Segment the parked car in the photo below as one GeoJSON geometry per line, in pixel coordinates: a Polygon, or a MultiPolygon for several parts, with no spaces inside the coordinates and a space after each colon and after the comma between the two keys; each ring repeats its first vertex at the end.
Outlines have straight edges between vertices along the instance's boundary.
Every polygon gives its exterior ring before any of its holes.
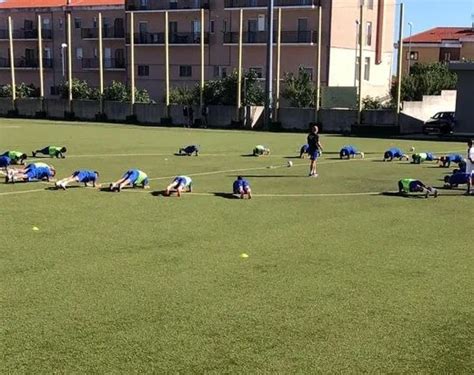
{"type": "Polygon", "coordinates": [[[454,112],[438,112],[423,124],[423,134],[429,134],[433,133],[446,135],[451,133],[454,131],[456,123],[455,114],[454,112]]]}

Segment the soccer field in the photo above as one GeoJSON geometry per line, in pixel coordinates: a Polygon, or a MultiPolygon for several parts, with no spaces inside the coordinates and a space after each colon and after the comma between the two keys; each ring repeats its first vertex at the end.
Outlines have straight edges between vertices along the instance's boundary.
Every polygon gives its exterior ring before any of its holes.
{"type": "Polygon", "coordinates": [[[133,189],[115,194],[91,188],[51,189],[53,183],[0,184],[0,373],[388,373],[473,374],[473,239],[471,230],[474,198],[462,196],[463,190],[442,191],[437,199],[408,199],[378,193],[397,190],[397,180],[411,176],[439,188],[448,169],[437,168],[435,163],[381,162],[383,152],[392,146],[421,151],[465,153],[465,143],[452,143],[320,136],[325,152],[319,162],[319,178],[307,178],[309,161],[296,158],[306,135],[296,134],[139,127],[120,125],[1,119],[0,124],[0,151],[17,150],[28,152],[49,145],[68,146],[67,159],[40,159],[55,166],[61,179],[78,169],[98,169],[102,184],[116,180],[129,168],[140,168],[151,178],[151,190],[133,189]],[[175,175],[190,174],[194,183],[194,193],[169,198],[152,193],[163,190],[175,175]],[[253,200],[230,199],[229,194],[236,175],[244,175],[252,185],[253,200]],[[364,160],[339,161],[338,150],[348,142],[357,146],[367,155],[364,160]],[[179,147],[198,143],[201,147],[200,157],[173,156],[179,147]],[[257,143],[270,146],[273,155],[257,158],[248,156],[257,143]],[[295,163],[292,168],[285,167],[289,159],[295,163]]]}

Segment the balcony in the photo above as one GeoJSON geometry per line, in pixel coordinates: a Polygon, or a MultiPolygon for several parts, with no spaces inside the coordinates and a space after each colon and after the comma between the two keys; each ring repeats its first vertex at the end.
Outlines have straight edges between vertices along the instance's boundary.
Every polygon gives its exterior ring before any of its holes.
{"type": "MultiPolygon", "coordinates": [[[[12,37],[16,40],[38,40],[38,29],[27,30],[21,29],[13,30],[12,37]]],[[[42,39],[52,39],[52,29],[42,29],[42,39]]],[[[9,36],[8,29],[0,29],[0,40],[8,40],[9,36]]]]}
{"type": "MultiPolygon", "coordinates": [[[[246,8],[266,8],[268,5],[268,0],[225,0],[225,9],[246,8]]],[[[320,0],[274,0],[275,7],[299,8],[300,7],[316,7],[320,5],[320,0]]]]}
{"type": "MultiPolygon", "coordinates": [[[[15,68],[24,69],[39,69],[39,59],[28,59],[23,57],[21,58],[15,58],[14,60],[15,68]]],[[[51,69],[53,66],[53,59],[49,58],[43,58],[43,69],[51,69]]],[[[10,68],[10,58],[0,58],[0,68],[10,68]]]]}
{"type": "MultiPolygon", "coordinates": [[[[308,44],[310,45],[317,44],[317,31],[282,31],[281,36],[281,44],[308,44]]],[[[243,44],[267,44],[267,32],[243,32],[243,44]]],[[[225,32],[224,35],[224,44],[238,44],[239,40],[239,32],[225,32]]],[[[275,44],[277,41],[277,33],[275,31],[273,38],[275,44]]]]}
{"type": "MultiPolygon", "coordinates": [[[[201,32],[192,33],[169,33],[169,45],[199,45],[201,42],[201,32]]],[[[165,45],[165,32],[159,33],[140,33],[136,35],[134,40],[137,45],[165,45]]],[[[209,43],[209,33],[204,33],[204,43],[207,44],[209,43]]],[[[126,42],[128,45],[130,42],[130,37],[131,36],[127,35],[126,42]]]]}
{"type": "Polygon", "coordinates": [[[176,10],[185,11],[194,11],[202,9],[209,9],[209,0],[178,0],[174,1],[158,0],[126,0],[126,11],[156,11],[160,12],[169,10],[170,11],[176,10]]]}
{"type": "MultiPolygon", "coordinates": [[[[102,35],[104,39],[123,39],[125,35],[124,28],[107,27],[103,27],[102,35]]],[[[89,39],[93,40],[99,38],[99,28],[81,28],[81,35],[82,39],[89,39]]]]}
{"type": "MultiPolygon", "coordinates": [[[[103,60],[104,70],[125,70],[126,64],[125,59],[104,58],[103,60]]],[[[85,70],[99,70],[99,58],[82,58],[82,68],[85,70]]]]}

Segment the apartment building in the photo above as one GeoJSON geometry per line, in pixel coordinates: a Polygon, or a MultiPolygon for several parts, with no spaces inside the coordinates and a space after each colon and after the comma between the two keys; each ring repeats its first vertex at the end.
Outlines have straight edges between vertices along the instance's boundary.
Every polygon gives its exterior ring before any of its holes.
{"type": "MultiPolygon", "coordinates": [[[[165,88],[165,17],[168,16],[170,74],[170,86],[192,86],[199,82],[201,70],[201,26],[204,31],[205,80],[226,76],[238,67],[239,10],[243,10],[243,69],[255,71],[260,78],[265,79],[265,64],[267,29],[266,14],[267,0],[124,0],[82,0],[5,0],[0,6],[0,46],[0,83],[10,82],[7,19],[11,15],[14,25],[14,48],[17,82],[39,84],[37,30],[37,15],[42,15],[44,47],[46,94],[55,94],[54,87],[64,80],[63,62],[67,47],[61,47],[66,41],[66,13],[71,12],[73,23],[73,35],[72,44],[74,77],[87,80],[92,86],[98,86],[98,12],[104,16],[104,62],[106,84],[112,80],[130,81],[131,15],[134,19],[133,31],[135,48],[135,74],[137,87],[147,89],[155,100],[162,100],[165,88]],[[202,14],[205,22],[201,25],[202,14]]],[[[325,86],[358,86],[359,74],[358,64],[362,62],[363,96],[385,96],[389,91],[391,76],[395,5],[385,0],[364,0],[363,38],[363,57],[359,56],[360,0],[275,0],[275,39],[278,11],[282,14],[281,55],[281,73],[296,72],[302,65],[316,81],[318,33],[321,33],[321,83],[325,86]],[[319,30],[319,10],[323,19],[319,30]]]]}
{"type": "Polygon", "coordinates": [[[8,17],[12,18],[14,62],[17,84],[23,82],[40,87],[39,68],[38,16],[41,15],[45,96],[57,95],[57,86],[67,79],[67,49],[71,47],[73,72],[74,77],[88,81],[91,86],[98,86],[98,66],[98,13],[103,13],[103,41],[105,76],[105,84],[115,80],[126,81],[126,60],[124,43],[125,27],[125,19],[123,1],[117,0],[6,0],[0,4],[0,84],[11,83],[8,17]],[[67,45],[67,13],[71,13],[72,25],[72,46],[67,45]]]}
{"type": "Polygon", "coordinates": [[[409,70],[409,65],[417,63],[454,62],[466,60],[474,60],[474,24],[473,27],[437,27],[414,35],[404,39],[403,44],[404,51],[403,68],[403,74],[407,74],[409,70]]]}
{"type": "MultiPolygon", "coordinates": [[[[205,59],[205,78],[210,79],[225,76],[238,67],[239,12],[243,8],[243,66],[245,70],[254,70],[261,79],[265,77],[265,64],[267,29],[266,14],[267,0],[126,0],[126,12],[130,21],[130,12],[134,13],[135,50],[137,66],[137,85],[150,91],[155,97],[164,91],[165,61],[164,39],[165,27],[165,11],[167,11],[170,37],[170,86],[191,85],[199,82],[200,72],[200,51],[201,11],[204,11],[205,59]]],[[[296,72],[301,65],[316,79],[317,42],[320,31],[322,39],[321,74],[322,85],[335,86],[358,86],[358,33],[360,13],[360,0],[275,0],[275,42],[278,8],[282,13],[282,48],[281,73],[296,72]],[[319,4],[323,13],[321,30],[318,30],[319,4]]],[[[393,49],[393,35],[395,6],[383,0],[366,0],[364,9],[363,42],[363,95],[382,96],[387,94],[390,84],[393,49]]],[[[131,47],[127,38],[127,48],[131,47]]],[[[128,35],[131,28],[128,24],[128,35]]]]}

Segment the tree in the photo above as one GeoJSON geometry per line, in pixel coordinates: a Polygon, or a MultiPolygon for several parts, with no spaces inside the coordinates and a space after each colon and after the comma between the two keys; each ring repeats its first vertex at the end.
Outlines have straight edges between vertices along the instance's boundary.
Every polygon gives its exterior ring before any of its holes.
{"type": "MultiPolygon", "coordinates": [[[[455,73],[450,71],[448,65],[444,63],[423,64],[417,63],[411,67],[410,74],[409,76],[403,76],[401,86],[401,101],[421,101],[424,95],[440,95],[442,90],[452,90],[456,88],[457,76],[455,73]]],[[[395,81],[392,86],[391,93],[393,100],[396,101],[397,89],[397,82],[395,81]]]]}
{"type": "MultiPolygon", "coordinates": [[[[112,81],[112,84],[104,89],[103,98],[105,100],[112,101],[127,102],[131,102],[131,88],[125,84],[121,82],[116,81],[112,81]]],[[[148,104],[152,102],[151,98],[146,90],[135,88],[135,102],[148,104]]]]}
{"type": "Polygon", "coordinates": [[[186,86],[181,87],[177,87],[170,90],[170,104],[189,105],[196,104],[199,99],[199,92],[196,93],[196,88],[190,88],[186,86]]]}
{"type": "MultiPolygon", "coordinates": [[[[19,84],[21,85],[16,85],[16,97],[19,98],[24,98],[39,97],[39,89],[37,88],[32,84],[28,85],[24,83],[19,84]]],[[[0,97],[4,97],[11,98],[12,96],[12,86],[9,84],[5,85],[0,87],[0,97]]]]}
{"type": "Polygon", "coordinates": [[[312,81],[310,75],[307,70],[300,66],[297,76],[293,73],[286,73],[284,76],[284,88],[282,92],[282,97],[288,100],[292,107],[313,107],[315,103],[315,89],[312,81]]]}
{"type": "MultiPolygon", "coordinates": [[[[72,82],[72,95],[73,99],[85,100],[89,99],[96,100],[100,99],[100,95],[98,89],[90,88],[85,80],[79,80],[74,78],[72,82]]],[[[59,90],[61,98],[65,99],[69,99],[69,83],[66,81],[59,86],[59,90]]]]}

